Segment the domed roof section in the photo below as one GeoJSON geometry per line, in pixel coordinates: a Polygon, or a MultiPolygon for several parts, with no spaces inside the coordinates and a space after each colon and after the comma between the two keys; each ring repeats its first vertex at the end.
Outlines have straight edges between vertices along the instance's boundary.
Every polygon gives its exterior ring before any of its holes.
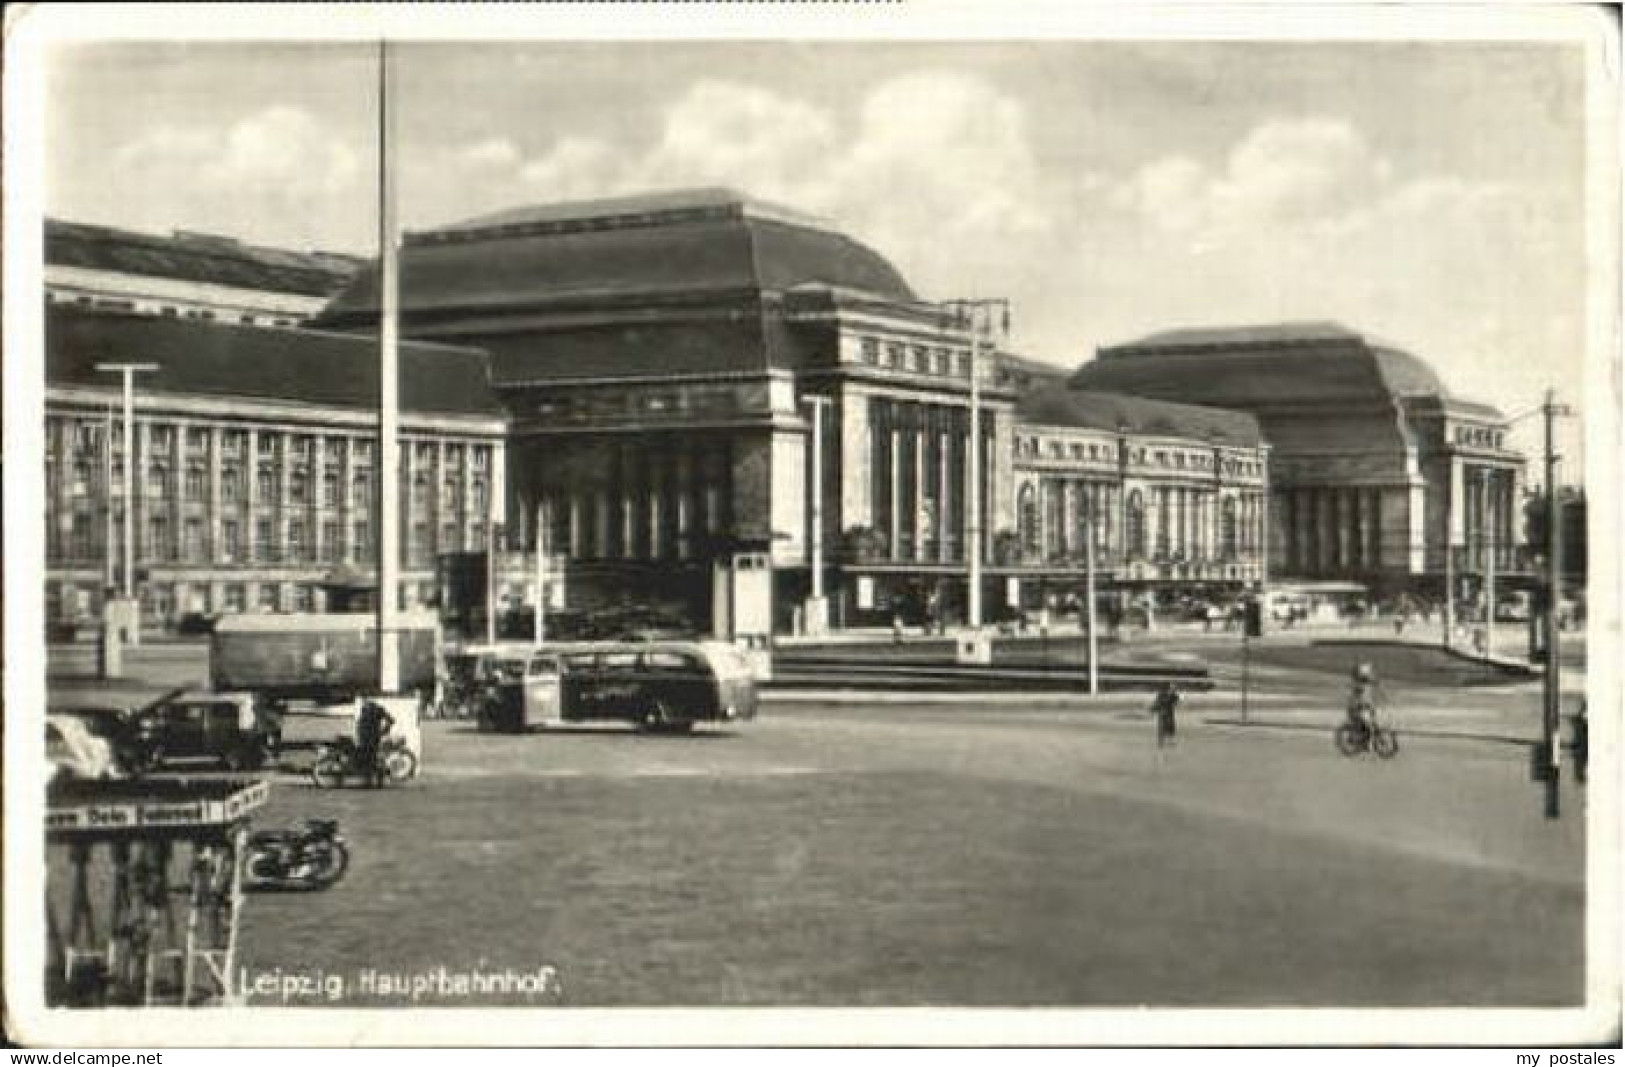
{"type": "MultiPolygon", "coordinates": [[[[703,298],[707,294],[741,294],[780,291],[809,282],[863,291],[885,299],[912,302],[915,294],[899,272],[878,253],[813,217],[755,200],[733,190],[712,188],[509,209],[407,237],[402,254],[402,313],[408,319],[446,321],[469,315],[655,303],[703,298]]],[[[376,266],[367,270],[323,312],[320,322],[331,325],[361,324],[377,319],[378,283],[376,266]]]]}
{"type": "Polygon", "coordinates": [[[1288,404],[1386,403],[1396,398],[1449,397],[1448,391],[1432,369],[1418,357],[1332,322],[1238,327],[1179,329],[1154,334],[1138,341],[1102,349],[1097,360],[1085,364],[1073,375],[1072,384],[1079,388],[1127,392],[1148,397],[1246,409],[1288,404]]]}
{"type": "Polygon", "coordinates": [[[1257,420],[1250,414],[1211,407],[1060,387],[1030,389],[1017,400],[1017,418],[1028,424],[1074,427],[1155,436],[1178,437],[1235,447],[1258,445],[1262,440],[1257,420]]]}

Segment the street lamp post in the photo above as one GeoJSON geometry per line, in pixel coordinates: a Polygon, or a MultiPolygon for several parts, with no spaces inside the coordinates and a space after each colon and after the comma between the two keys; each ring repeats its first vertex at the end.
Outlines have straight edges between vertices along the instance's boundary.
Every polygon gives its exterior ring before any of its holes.
{"type": "Polygon", "coordinates": [[[398,628],[400,508],[399,463],[399,377],[398,372],[399,266],[396,242],[396,194],[394,178],[394,112],[391,106],[393,65],[387,42],[380,42],[379,98],[380,150],[379,156],[380,352],[378,507],[379,514],[377,624],[378,638],[378,683],[381,694],[394,694],[399,691],[401,671],[398,628]]]}
{"type": "Polygon", "coordinates": [[[803,399],[811,408],[812,433],[811,444],[809,555],[810,553],[810,594],[805,607],[803,624],[807,634],[822,635],[827,628],[828,613],[824,585],[823,520],[823,432],[824,412],[831,404],[831,398],[822,396],[808,396],[803,399]]]}
{"type": "Polygon", "coordinates": [[[982,491],[981,372],[981,346],[983,333],[992,333],[995,322],[994,312],[998,311],[1003,334],[1009,331],[1009,300],[1004,298],[954,299],[946,303],[957,324],[969,333],[970,353],[969,382],[969,441],[967,458],[968,475],[966,529],[967,579],[967,625],[973,631],[980,631],[982,623],[982,558],[983,554],[982,491]]]}
{"type": "Polygon", "coordinates": [[[99,372],[116,373],[122,375],[123,408],[124,475],[123,479],[124,531],[122,587],[124,605],[120,611],[127,613],[120,628],[132,646],[139,644],[139,615],[132,606],[135,599],[135,577],[134,478],[136,464],[134,414],[134,374],[156,372],[160,367],[154,363],[118,362],[98,362],[95,367],[99,372]]]}

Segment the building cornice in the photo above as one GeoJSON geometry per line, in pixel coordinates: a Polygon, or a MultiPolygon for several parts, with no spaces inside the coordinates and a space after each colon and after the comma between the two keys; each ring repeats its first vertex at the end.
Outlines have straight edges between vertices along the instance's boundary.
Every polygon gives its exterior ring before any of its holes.
{"type": "MultiPolygon", "coordinates": [[[[145,387],[135,394],[135,408],[143,415],[174,415],[221,422],[282,423],[377,430],[377,414],[369,411],[249,397],[206,397],[172,394],[145,387]]],[[[423,431],[500,437],[506,430],[506,419],[436,413],[402,412],[402,426],[423,431]]],[[[71,405],[97,410],[122,406],[122,394],[117,388],[104,390],[89,387],[47,386],[46,405],[71,405]]]]}

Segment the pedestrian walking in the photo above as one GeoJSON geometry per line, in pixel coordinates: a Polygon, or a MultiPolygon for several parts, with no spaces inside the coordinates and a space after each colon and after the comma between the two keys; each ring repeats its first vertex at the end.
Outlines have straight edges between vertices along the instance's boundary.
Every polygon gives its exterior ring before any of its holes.
{"type": "Polygon", "coordinates": [[[1571,754],[1574,764],[1576,781],[1583,785],[1587,780],[1589,733],[1586,701],[1582,699],[1578,709],[1572,718],[1572,731],[1571,754]]]}
{"type": "Polygon", "coordinates": [[[1156,719],[1156,731],[1157,745],[1159,749],[1174,743],[1177,728],[1176,713],[1181,697],[1174,683],[1165,681],[1158,691],[1152,705],[1152,713],[1156,719]]]}

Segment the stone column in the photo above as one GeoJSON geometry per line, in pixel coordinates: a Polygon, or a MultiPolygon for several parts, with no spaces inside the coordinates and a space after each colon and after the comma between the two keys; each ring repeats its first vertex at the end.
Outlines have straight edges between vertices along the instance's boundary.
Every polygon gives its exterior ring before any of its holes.
{"type": "MultiPolygon", "coordinates": [[[[207,542],[205,557],[218,563],[222,560],[221,526],[223,517],[222,469],[223,429],[216,423],[208,428],[208,479],[206,493],[206,532],[207,542]]],[[[211,601],[218,604],[211,590],[211,601]]]]}
{"type": "MultiPolygon", "coordinates": [[[[186,422],[171,422],[171,445],[169,463],[169,479],[160,489],[164,493],[169,516],[170,542],[166,555],[168,559],[178,561],[184,560],[184,498],[185,480],[188,472],[187,433],[190,427],[186,422]]],[[[181,599],[181,586],[176,587],[175,609],[177,614],[182,610],[181,599]]]]}
{"type": "Polygon", "coordinates": [[[475,467],[474,458],[476,450],[484,446],[472,440],[463,441],[460,451],[461,459],[460,475],[461,503],[456,518],[459,528],[459,540],[466,542],[470,524],[477,520],[482,531],[477,543],[464,546],[476,551],[487,551],[491,536],[490,479],[489,472],[491,464],[487,464],[486,490],[486,503],[483,508],[476,504],[473,491],[475,467]]]}
{"type": "Polygon", "coordinates": [[[334,512],[327,504],[327,476],[329,468],[327,458],[327,434],[311,434],[310,439],[310,555],[318,568],[327,565],[327,529],[328,517],[334,512]]]}
{"type": "Polygon", "coordinates": [[[926,560],[926,531],[921,520],[926,495],[924,490],[925,468],[925,432],[923,426],[924,411],[917,411],[915,425],[911,432],[913,437],[912,522],[914,529],[914,559],[926,560]]]}
{"type": "Polygon", "coordinates": [[[608,558],[610,551],[610,511],[609,502],[610,490],[606,484],[594,490],[594,500],[595,520],[594,524],[595,542],[595,554],[599,559],[608,558]]]}
{"type": "Polygon", "coordinates": [[[688,559],[693,551],[692,532],[693,457],[690,452],[685,449],[679,451],[676,457],[676,485],[675,500],[679,558],[688,559]]]}
{"type": "Polygon", "coordinates": [[[664,551],[663,526],[666,516],[665,496],[667,484],[667,465],[666,452],[649,452],[647,466],[647,527],[648,547],[647,558],[654,560],[662,558],[664,551]]]}
{"type": "Polygon", "coordinates": [[[901,560],[901,487],[900,483],[901,467],[900,445],[901,435],[899,429],[893,428],[890,432],[889,473],[890,521],[888,557],[894,560],[901,560]]]}
{"type": "Polygon", "coordinates": [[[339,561],[346,562],[353,560],[356,549],[354,530],[356,511],[354,500],[354,487],[356,468],[356,438],[347,435],[341,442],[341,488],[339,500],[340,534],[339,561]]]}

